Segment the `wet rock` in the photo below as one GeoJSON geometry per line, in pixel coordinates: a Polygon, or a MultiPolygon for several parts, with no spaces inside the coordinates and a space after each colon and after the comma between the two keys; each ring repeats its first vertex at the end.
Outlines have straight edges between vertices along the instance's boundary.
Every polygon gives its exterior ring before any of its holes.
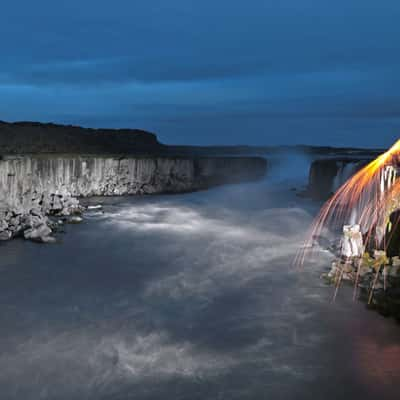
{"type": "Polygon", "coordinates": [[[56,241],[56,239],[52,236],[42,236],[44,237],[40,237],[38,240],[43,243],[55,243],[56,241]]]}
{"type": "Polygon", "coordinates": [[[24,237],[25,239],[36,240],[41,240],[45,237],[50,235],[53,231],[45,224],[41,224],[43,225],[40,225],[35,228],[28,229],[24,231],[24,237]]]}
{"type": "Polygon", "coordinates": [[[5,219],[1,220],[0,221],[0,232],[8,229],[8,225],[9,225],[7,220],[5,219]]]}
{"type": "Polygon", "coordinates": [[[63,210],[64,206],[63,207],[63,203],[59,197],[55,195],[52,195],[53,199],[51,203],[50,202],[51,208],[51,212],[56,213],[57,213],[63,210]]]}
{"type": "Polygon", "coordinates": [[[89,205],[88,207],[87,205],[87,210],[93,211],[100,210],[102,209],[102,205],[89,205]]]}
{"type": "Polygon", "coordinates": [[[33,216],[41,217],[43,214],[41,210],[39,208],[35,207],[30,210],[30,214],[33,216]]]}
{"type": "Polygon", "coordinates": [[[33,228],[43,224],[47,222],[47,220],[41,215],[33,215],[29,214],[21,217],[21,224],[22,228],[26,230],[27,229],[33,228]]]}
{"type": "Polygon", "coordinates": [[[0,232],[0,241],[5,241],[11,239],[12,235],[13,234],[9,231],[4,231],[0,232]]]}
{"type": "Polygon", "coordinates": [[[335,277],[336,275],[339,271],[339,270],[338,266],[336,262],[334,262],[333,264],[332,262],[332,267],[328,274],[328,277],[331,278],[335,277]]]}
{"type": "Polygon", "coordinates": [[[82,222],[83,220],[83,218],[77,215],[73,215],[75,216],[71,216],[69,220],[67,221],[71,224],[77,224],[82,222]]]}

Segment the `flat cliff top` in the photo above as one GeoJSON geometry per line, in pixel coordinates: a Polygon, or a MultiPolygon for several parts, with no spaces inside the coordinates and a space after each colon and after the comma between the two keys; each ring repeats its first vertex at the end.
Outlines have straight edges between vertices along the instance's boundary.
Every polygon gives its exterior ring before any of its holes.
{"type": "Polygon", "coordinates": [[[270,146],[252,146],[242,145],[220,146],[189,146],[172,145],[164,147],[164,152],[176,154],[203,155],[203,154],[212,155],[228,155],[232,156],[245,154],[250,155],[286,154],[297,153],[307,154],[311,156],[330,157],[341,157],[345,158],[350,157],[365,157],[376,156],[387,150],[383,149],[372,149],[345,147],[322,146],[306,145],[292,145],[270,146]]]}
{"type": "Polygon", "coordinates": [[[63,125],[51,123],[27,122],[17,122],[11,123],[0,121],[0,154],[31,154],[56,154],[60,156],[83,155],[141,156],[184,157],[252,156],[295,152],[299,152],[312,155],[327,156],[372,157],[382,152],[382,150],[347,148],[338,148],[327,146],[294,145],[290,146],[247,146],[243,145],[221,146],[195,146],[165,145],[159,142],[155,134],[140,129],[97,129],[68,125],[63,125]]]}
{"type": "Polygon", "coordinates": [[[0,154],[55,153],[61,153],[78,154],[82,153],[93,154],[98,154],[143,153],[158,152],[162,146],[158,141],[156,135],[142,130],[134,129],[94,129],[68,125],[59,125],[50,123],[24,122],[8,123],[0,120],[0,154]]]}
{"type": "Polygon", "coordinates": [[[197,161],[218,160],[222,161],[236,160],[241,163],[266,163],[267,161],[264,157],[258,156],[250,156],[244,155],[232,157],[228,155],[224,156],[206,155],[182,155],[164,154],[162,151],[160,154],[142,153],[138,154],[106,153],[97,154],[83,153],[30,153],[0,154],[0,161],[23,160],[28,158],[41,160],[54,159],[71,159],[87,160],[96,158],[101,159],[118,159],[120,160],[129,159],[160,160],[199,160],[197,161]]]}

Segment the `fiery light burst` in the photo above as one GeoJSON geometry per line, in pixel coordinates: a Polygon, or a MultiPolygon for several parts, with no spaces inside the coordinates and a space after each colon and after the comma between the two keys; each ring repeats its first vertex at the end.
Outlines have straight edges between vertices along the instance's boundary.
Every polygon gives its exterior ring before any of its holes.
{"type": "Polygon", "coordinates": [[[385,250],[385,243],[382,243],[386,221],[390,211],[396,209],[396,203],[400,198],[400,180],[395,181],[392,185],[388,185],[387,168],[400,166],[400,139],[388,151],[382,154],[359,171],[344,183],[328,201],[324,204],[312,225],[306,241],[295,262],[298,265],[303,265],[308,251],[311,249],[315,238],[319,237],[324,229],[335,229],[349,223],[359,225],[367,243],[373,238],[377,247],[381,246],[385,250]]]}

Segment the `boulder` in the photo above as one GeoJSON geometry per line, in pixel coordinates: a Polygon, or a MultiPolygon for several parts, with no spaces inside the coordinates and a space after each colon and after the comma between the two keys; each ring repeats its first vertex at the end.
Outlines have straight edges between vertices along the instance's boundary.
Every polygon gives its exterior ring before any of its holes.
{"type": "Polygon", "coordinates": [[[21,224],[23,229],[35,228],[39,226],[44,224],[47,225],[48,223],[48,219],[46,216],[40,215],[31,215],[30,214],[22,216],[21,220],[21,224]]]}
{"type": "Polygon", "coordinates": [[[26,239],[35,240],[39,240],[43,238],[44,237],[49,236],[52,232],[52,231],[46,224],[42,224],[34,228],[32,228],[24,231],[24,238],[26,239]]]}
{"type": "Polygon", "coordinates": [[[30,214],[34,216],[42,216],[43,213],[42,212],[40,209],[41,208],[37,208],[35,207],[30,210],[30,214]]]}
{"type": "Polygon", "coordinates": [[[51,210],[53,213],[57,213],[63,210],[64,206],[63,207],[62,196],[52,194],[52,200],[50,204],[51,206],[51,210]]]}
{"type": "Polygon", "coordinates": [[[73,215],[75,216],[71,216],[71,218],[67,221],[72,224],[77,224],[82,222],[83,220],[83,218],[77,215],[73,215]]]}
{"type": "Polygon", "coordinates": [[[13,234],[9,231],[4,231],[0,232],[0,241],[5,241],[11,239],[12,235],[13,234]]]}
{"type": "Polygon", "coordinates": [[[0,218],[0,232],[4,231],[8,228],[8,224],[5,220],[1,220],[0,218]]]}

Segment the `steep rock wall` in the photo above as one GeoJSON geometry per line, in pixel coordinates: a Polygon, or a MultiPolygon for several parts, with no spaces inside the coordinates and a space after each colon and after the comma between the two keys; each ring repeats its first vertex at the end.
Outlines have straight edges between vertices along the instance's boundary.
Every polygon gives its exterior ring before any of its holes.
{"type": "Polygon", "coordinates": [[[370,158],[334,158],[318,159],[312,162],[309,173],[308,193],[312,198],[321,200],[326,199],[330,196],[348,179],[355,173],[373,159],[372,157],[370,158]]]}
{"type": "Polygon", "coordinates": [[[179,158],[147,157],[73,156],[7,156],[0,160],[0,238],[8,239],[24,231],[47,223],[45,215],[69,215],[79,210],[78,197],[170,193],[180,193],[202,189],[221,184],[255,180],[265,175],[267,164],[265,159],[254,157],[226,158],[179,158]]]}

